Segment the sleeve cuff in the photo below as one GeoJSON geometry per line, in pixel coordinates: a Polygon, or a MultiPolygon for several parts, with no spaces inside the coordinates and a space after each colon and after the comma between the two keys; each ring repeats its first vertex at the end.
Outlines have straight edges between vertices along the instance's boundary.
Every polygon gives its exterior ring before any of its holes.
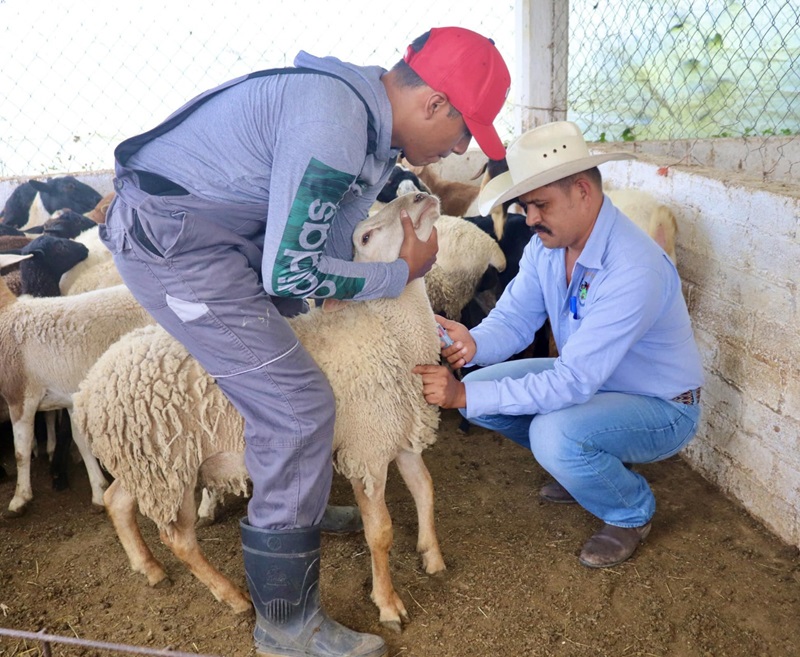
{"type": "Polygon", "coordinates": [[[484,381],[464,381],[467,402],[466,411],[466,418],[472,418],[487,415],[499,415],[498,406],[497,381],[488,380],[484,381]]]}

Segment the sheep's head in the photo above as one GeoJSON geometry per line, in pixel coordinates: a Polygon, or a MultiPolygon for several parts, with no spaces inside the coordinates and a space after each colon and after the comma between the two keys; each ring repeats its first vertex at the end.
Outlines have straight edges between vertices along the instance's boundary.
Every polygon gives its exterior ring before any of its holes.
{"type": "Polygon", "coordinates": [[[438,198],[426,193],[419,192],[402,195],[374,214],[357,225],[353,235],[353,241],[355,250],[354,261],[363,262],[392,262],[398,258],[404,237],[400,216],[401,210],[406,210],[411,218],[417,237],[425,242],[429,239],[433,225],[440,215],[440,203],[438,198]]]}
{"type": "Polygon", "coordinates": [[[69,208],[80,213],[92,210],[100,201],[102,197],[98,192],[88,185],[79,181],[72,176],[49,178],[45,181],[30,180],[29,184],[40,193],[42,203],[47,211],[51,213],[62,208],[69,208]]]}

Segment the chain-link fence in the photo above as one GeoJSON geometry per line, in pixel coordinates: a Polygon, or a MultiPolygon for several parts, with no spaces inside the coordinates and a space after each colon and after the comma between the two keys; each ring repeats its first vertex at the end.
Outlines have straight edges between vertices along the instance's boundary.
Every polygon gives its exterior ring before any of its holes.
{"type": "MultiPolygon", "coordinates": [[[[394,3],[359,0],[337,3],[324,0],[263,1],[237,0],[111,2],[107,0],[0,0],[0,177],[112,168],[112,147],[122,139],[150,128],[194,95],[225,80],[253,70],[291,64],[299,49],[355,62],[389,67],[401,57],[407,43],[434,25],[459,24],[494,38],[512,71],[512,94],[497,123],[503,137],[511,139],[519,130],[514,108],[516,4],[521,1],[454,0],[450,1],[410,0],[394,3]]],[[[668,139],[800,133],[800,4],[795,0],[594,0],[556,1],[557,11],[569,11],[569,60],[568,115],[594,140],[668,139]]],[[[537,37],[537,25],[531,25],[532,39],[537,37]]]]}
{"type": "Polygon", "coordinates": [[[569,114],[591,139],[608,141],[786,135],[800,133],[800,2],[788,0],[572,0],[570,13],[569,82],[569,114]]]}
{"type": "MultiPolygon", "coordinates": [[[[114,145],[126,137],[149,129],[193,96],[228,79],[256,70],[290,65],[300,49],[319,56],[330,55],[358,64],[390,67],[402,57],[409,42],[433,26],[457,24],[494,38],[505,58],[511,62],[514,48],[514,3],[465,0],[435,3],[428,0],[404,0],[400,3],[353,0],[332,3],[327,0],[259,1],[253,0],[101,1],[0,0],[0,89],[4,98],[0,110],[0,176],[112,168],[114,145]]],[[[500,120],[501,127],[511,136],[510,109],[500,120]]]]}

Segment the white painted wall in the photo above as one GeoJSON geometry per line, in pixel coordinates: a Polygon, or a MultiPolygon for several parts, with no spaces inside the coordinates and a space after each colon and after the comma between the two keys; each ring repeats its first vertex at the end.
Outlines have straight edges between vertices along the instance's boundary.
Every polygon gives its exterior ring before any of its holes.
{"type": "Polygon", "coordinates": [[[798,268],[800,264],[800,193],[794,185],[757,182],[746,172],[728,172],[696,166],[673,165],[663,172],[668,157],[640,154],[640,160],[603,164],[604,181],[616,187],[637,187],[651,193],[674,210],[679,226],[677,248],[678,264],[696,336],[703,358],[706,376],[702,400],[704,416],[698,435],[682,454],[688,463],[734,498],[785,541],[800,547],[800,318],[798,291],[798,268]]]}

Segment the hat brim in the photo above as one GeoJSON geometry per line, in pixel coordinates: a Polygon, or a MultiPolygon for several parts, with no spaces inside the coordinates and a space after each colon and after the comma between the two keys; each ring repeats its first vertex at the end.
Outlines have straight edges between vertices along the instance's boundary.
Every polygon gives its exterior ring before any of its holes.
{"type": "Polygon", "coordinates": [[[566,163],[514,183],[510,172],[503,173],[490,180],[479,193],[478,204],[478,210],[482,216],[488,216],[493,209],[502,203],[566,177],[585,171],[608,161],[617,160],[636,159],[635,154],[622,152],[614,152],[593,155],[566,163]]]}
{"type": "Polygon", "coordinates": [[[463,115],[464,122],[480,148],[489,159],[496,160],[502,160],[506,155],[506,150],[496,130],[493,125],[486,125],[478,123],[463,115]]]}

